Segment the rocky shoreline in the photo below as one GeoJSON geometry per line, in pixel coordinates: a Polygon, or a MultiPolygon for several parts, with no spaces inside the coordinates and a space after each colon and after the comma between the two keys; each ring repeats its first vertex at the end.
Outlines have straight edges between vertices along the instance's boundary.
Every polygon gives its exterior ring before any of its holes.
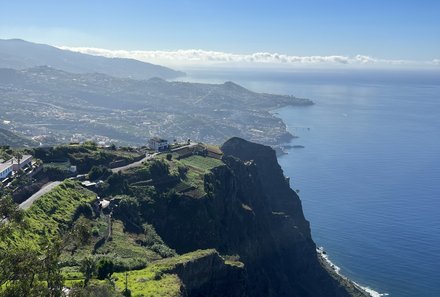
{"type": "Polygon", "coordinates": [[[316,249],[319,261],[324,269],[329,273],[329,275],[339,282],[353,297],[375,297],[388,296],[388,293],[380,293],[371,289],[367,287],[364,287],[351,280],[347,277],[340,273],[340,268],[332,262],[323,247],[319,247],[316,249]]]}

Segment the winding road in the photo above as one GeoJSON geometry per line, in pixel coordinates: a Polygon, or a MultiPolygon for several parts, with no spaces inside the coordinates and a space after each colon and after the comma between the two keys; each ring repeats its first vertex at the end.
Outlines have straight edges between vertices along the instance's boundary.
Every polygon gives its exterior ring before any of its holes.
{"type": "Polygon", "coordinates": [[[142,163],[146,161],[154,158],[158,153],[153,153],[155,154],[148,155],[142,159],[138,161],[131,163],[127,165],[111,169],[113,173],[117,173],[124,170],[135,167],[138,167],[142,165],[142,163]]]}
{"type": "Polygon", "coordinates": [[[39,198],[43,195],[49,192],[61,183],[60,181],[55,181],[44,185],[40,190],[35,193],[30,197],[19,205],[19,208],[25,210],[29,208],[33,203],[33,202],[39,198]]]}

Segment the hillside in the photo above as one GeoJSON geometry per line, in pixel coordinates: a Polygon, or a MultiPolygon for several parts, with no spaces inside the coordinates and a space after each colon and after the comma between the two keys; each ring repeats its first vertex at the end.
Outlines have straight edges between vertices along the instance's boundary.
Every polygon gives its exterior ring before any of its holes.
{"type": "Polygon", "coordinates": [[[192,139],[209,143],[220,144],[235,135],[254,141],[270,145],[274,145],[284,142],[292,137],[287,131],[283,121],[270,112],[275,109],[286,106],[304,106],[313,104],[310,100],[298,98],[293,96],[268,94],[253,92],[231,82],[220,84],[208,84],[177,82],[170,82],[157,78],[142,81],[124,78],[117,78],[101,74],[75,74],[43,66],[22,70],[0,69],[0,90],[2,94],[2,104],[0,108],[0,116],[15,120],[10,122],[16,131],[25,131],[41,138],[41,142],[46,143],[93,139],[97,141],[101,141],[132,145],[142,145],[152,136],[182,140],[192,139]],[[50,135],[50,141],[44,140],[50,135]]]}
{"type": "Polygon", "coordinates": [[[186,75],[182,72],[176,71],[169,68],[132,59],[114,58],[110,58],[95,56],[59,49],[55,47],[43,44],[38,44],[18,39],[0,40],[0,68],[24,69],[39,66],[48,66],[70,72],[75,73],[101,73],[117,77],[126,78],[130,77],[136,79],[148,79],[154,77],[160,77],[166,79],[179,77],[186,75]]]}
{"type": "Polygon", "coordinates": [[[34,141],[26,138],[10,131],[6,129],[0,127],[0,145],[2,146],[7,145],[5,146],[17,147],[34,146],[38,144],[34,141]]]}
{"type": "MultiPolygon", "coordinates": [[[[67,180],[34,203],[24,214],[24,227],[0,228],[0,236],[7,236],[0,245],[0,260],[7,271],[35,256],[32,278],[27,277],[8,280],[0,273],[0,290],[11,291],[32,280],[43,291],[47,286],[56,291],[56,284],[66,286],[74,292],[93,291],[92,296],[121,296],[126,287],[132,296],[182,297],[259,296],[337,297],[366,296],[347,281],[343,282],[324,268],[319,260],[310,232],[309,223],[305,220],[299,198],[289,186],[271,148],[232,137],[220,149],[213,146],[199,145],[190,148],[184,147],[172,153],[161,154],[137,167],[130,168],[122,172],[112,173],[98,186],[85,190],[78,181],[67,180]],[[51,273],[57,282],[46,282],[44,276],[47,263],[39,259],[48,259],[50,250],[57,247],[57,254],[49,256],[56,264],[51,273]],[[12,257],[10,246],[26,250],[29,256],[23,259],[12,257]],[[116,288],[108,286],[110,279],[116,288]],[[19,259],[10,267],[12,259],[19,259]]],[[[31,287],[25,296],[35,296],[31,287]]]]}

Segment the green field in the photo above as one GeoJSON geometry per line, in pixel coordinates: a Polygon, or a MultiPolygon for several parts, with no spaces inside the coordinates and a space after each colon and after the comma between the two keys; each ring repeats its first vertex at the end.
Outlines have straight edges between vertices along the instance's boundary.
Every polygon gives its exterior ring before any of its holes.
{"type": "Polygon", "coordinates": [[[208,157],[205,157],[197,155],[194,155],[180,160],[184,165],[197,169],[200,171],[208,171],[214,168],[225,164],[220,160],[208,157]]]}

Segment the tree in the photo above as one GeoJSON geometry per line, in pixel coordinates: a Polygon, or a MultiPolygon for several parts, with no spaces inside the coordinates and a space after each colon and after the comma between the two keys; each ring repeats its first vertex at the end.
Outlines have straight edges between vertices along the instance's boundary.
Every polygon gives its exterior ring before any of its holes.
{"type": "Polygon", "coordinates": [[[117,292],[116,292],[114,288],[109,284],[91,284],[86,287],[81,287],[77,285],[73,287],[69,293],[69,297],[115,297],[124,296],[117,292]]]}
{"type": "Polygon", "coordinates": [[[81,261],[80,272],[84,273],[83,274],[85,279],[84,282],[84,286],[88,286],[90,280],[94,273],[95,275],[96,271],[96,262],[94,258],[92,257],[86,257],[81,261]]]}
{"type": "Polygon", "coordinates": [[[185,178],[188,171],[188,168],[184,166],[179,165],[178,168],[178,173],[180,178],[183,179],[185,178]]]}
{"type": "Polygon", "coordinates": [[[48,296],[57,297],[61,296],[62,291],[63,287],[64,279],[61,273],[59,265],[59,260],[61,253],[62,247],[62,243],[60,239],[55,239],[52,243],[48,243],[44,248],[45,252],[42,261],[43,266],[42,269],[42,274],[45,276],[43,280],[46,282],[48,291],[48,296]]]}
{"type": "Polygon", "coordinates": [[[39,296],[58,297],[62,295],[63,279],[59,265],[59,259],[61,251],[61,241],[57,238],[52,238],[51,241],[40,242],[36,242],[26,238],[24,230],[27,226],[23,213],[13,201],[10,196],[0,198],[0,218],[2,221],[0,224],[0,243],[9,243],[7,244],[0,244],[0,296],[26,296],[33,297],[39,296]]]}
{"type": "Polygon", "coordinates": [[[35,297],[39,296],[58,297],[62,295],[63,279],[59,265],[59,259],[61,248],[58,239],[53,242],[41,247],[32,246],[29,242],[23,241],[16,242],[14,246],[6,248],[1,248],[0,253],[0,296],[24,296],[35,297]]]}
{"type": "Polygon", "coordinates": [[[172,160],[172,154],[167,154],[166,157],[167,160],[170,161],[172,160]]]}
{"type": "Polygon", "coordinates": [[[109,169],[103,166],[93,166],[89,172],[88,175],[88,179],[94,181],[92,180],[104,179],[108,178],[112,173],[109,169]]]}
{"type": "Polygon", "coordinates": [[[74,228],[73,229],[73,235],[75,239],[76,245],[80,246],[84,245],[90,242],[91,234],[91,228],[89,223],[87,219],[82,216],[76,221],[74,228]]]}
{"type": "Polygon", "coordinates": [[[169,174],[169,165],[163,161],[159,160],[153,160],[153,161],[150,167],[150,173],[153,179],[162,177],[169,174]]]}
{"type": "Polygon", "coordinates": [[[18,151],[17,150],[14,154],[14,156],[17,160],[17,162],[20,166],[21,160],[23,157],[22,153],[18,151]]]}
{"type": "Polygon", "coordinates": [[[107,182],[109,185],[107,192],[110,194],[114,194],[125,193],[129,190],[128,183],[124,178],[120,171],[119,173],[114,173],[108,177],[107,182]]]}
{"type": "Polygon", "coordinates": [[[109,259],[100,259],[97,265],[97,275],[98,279],[104,280],[105,279],[110,277],[110,276],[113,272],[114,267],[114,263],[109,259]]]}
{"type": "Polygon", "coordinates": [[[4,239],[13,232],[14,228],[21,227],[25,225],[24,219],[24,215],[23,211],[19,209],[17,204],[14,203],[12,197],[8,195],[0,198],[0,241],[4,239]]]}
{"type": "Polygon", "coordinates": [[[83,145],[86,148],[91,150],[95,150],[97,149],[97,145],[96,142],[89,140],[87,141],[85,141],[83,145]]]}

